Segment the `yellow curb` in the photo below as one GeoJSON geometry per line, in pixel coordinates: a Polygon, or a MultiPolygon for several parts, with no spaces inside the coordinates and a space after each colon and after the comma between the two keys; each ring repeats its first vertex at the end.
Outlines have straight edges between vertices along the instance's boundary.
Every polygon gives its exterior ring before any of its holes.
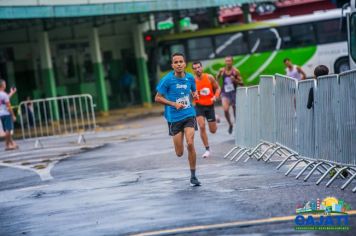
{"type": "MultiPolygon", "coordinates": [[[[145,236],[160,235],[171,234],[186,233],[207,230],[226,228],[239,227],[246,226],[250,226],[269,223],[276,223],[290,221],[295,219],[296,215],[292,215],[290,216],[274,217],[255,220],[243,221],[238,221],[225,223],[206,225],[200,225],[196,226],[184,227],[172,229],[153,231],[136,234],[132,235],[134,236],[145,236]]],[[[348,215],[356,215],[356,210],[349,210],[351,211],[347,211],[348,215]]],[[[320,215],[312,215],[315,217],[320,217],[320,215]]]]}

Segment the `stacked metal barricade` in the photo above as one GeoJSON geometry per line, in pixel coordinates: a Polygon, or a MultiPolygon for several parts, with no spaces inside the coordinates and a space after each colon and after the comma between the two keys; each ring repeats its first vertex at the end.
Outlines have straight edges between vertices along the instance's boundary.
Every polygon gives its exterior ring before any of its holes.
{"type": "Polygon", "coordinates": [[[35,147],[43,147],[43,141],[52,138],[59,138],[67,136],[78,136],[78,140],[77,143],[85,142],[84,134],[95,132],[96,123],[92,96],[88,94],[81,95],[76,95],[48,98],[24,101],[19,104],[19,114],[23,140],[35,140],[35,147]]]}
{"type": "MultiPolygon", "coordinates": [[[[304,181],[308,180],[313,174],[317,172],[321,175],[315,183],[319,184],[329,176],[330,178],[325,186],[330,186],[338,177],[344,180],[341,189],[345,189],[356,177],[356,69],[337,75],[332,75],[320,77],[316,80],[299,81],[282,75],[268,76],[261,76],[260,85],[256,86],[237,89],[235,145],[224,157],[237,161],[245,157],[245,162],[252,158],[267,162],[273,159],[280,164],[275,168],[279,169],[284,166],[289,165],[285,175],[289,175],[292,171],[298,169],[296,180],[305,174],[304,181]],[[313,102],[311,108],[306,108],[310,98],[313,102]]],[[[352,191],[356,193],[356,186],[352,191]]]]}

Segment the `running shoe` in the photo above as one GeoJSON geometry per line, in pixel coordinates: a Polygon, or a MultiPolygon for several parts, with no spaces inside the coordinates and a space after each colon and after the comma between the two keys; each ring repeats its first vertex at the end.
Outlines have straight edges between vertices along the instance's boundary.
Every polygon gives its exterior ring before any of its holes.
{"type": "Polygon", "coordinates": [[[216,116],[216,122],[219,123],[221,122],[220,117],[216,114],[215,118],[216,116]]]}
{"type": "Polygon", "coordinates": [[[201,186],[201,184],[196,177],[191,177],[190,181],[190,185],[193,186],[201,186]]]}
{"type": "Polygon", "coordinates": [[[204,154],[201,156],[204,158],[208,158],[210,155],[210,151],[208,150],[206,150],[204,154]]]}
{"type": "Polygon", "coordinates": [[[231,134],[232,134],[233,128],[232,124],[230,127],[229,125],[228,133],[231,134]]]}

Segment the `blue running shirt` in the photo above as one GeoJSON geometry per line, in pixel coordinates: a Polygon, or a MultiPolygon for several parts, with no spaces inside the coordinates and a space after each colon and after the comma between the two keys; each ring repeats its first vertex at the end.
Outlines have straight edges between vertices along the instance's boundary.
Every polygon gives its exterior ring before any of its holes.
{"type": "Polygon", "coordinates": [[[194,109],[191,103],[191,92],[196,92],[196,86],[195,81],[193,75],[189,73],[185,73],[185,77],[179,78],[174,75],[174,71],[171,71],[161,79],[156,89],[158,93],[162,94],[167,100],[184,104],[185,108],[178,110],[172,106],[165,105],[165,111],[164,116],[168,122],[176,122],[184,119],[188,117],[195,116],[196,114],[194,109]]]}

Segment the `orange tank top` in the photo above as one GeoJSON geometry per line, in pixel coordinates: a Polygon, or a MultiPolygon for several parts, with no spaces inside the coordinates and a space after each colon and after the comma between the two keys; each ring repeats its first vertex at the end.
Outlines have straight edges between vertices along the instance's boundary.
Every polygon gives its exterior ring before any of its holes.
{"type": "Polygon", "coordinates": [[[214,93],[212,85],[209,79],[209,75],[205,73],[204,72],[201,76],[201,77],[199,80],[196,76],[195,79],[197,91],[199,95],[199,99],[195,101],[197,104],[202,105],[208,106],[213,104],[212,98],[214,97],[214,93]]]}

